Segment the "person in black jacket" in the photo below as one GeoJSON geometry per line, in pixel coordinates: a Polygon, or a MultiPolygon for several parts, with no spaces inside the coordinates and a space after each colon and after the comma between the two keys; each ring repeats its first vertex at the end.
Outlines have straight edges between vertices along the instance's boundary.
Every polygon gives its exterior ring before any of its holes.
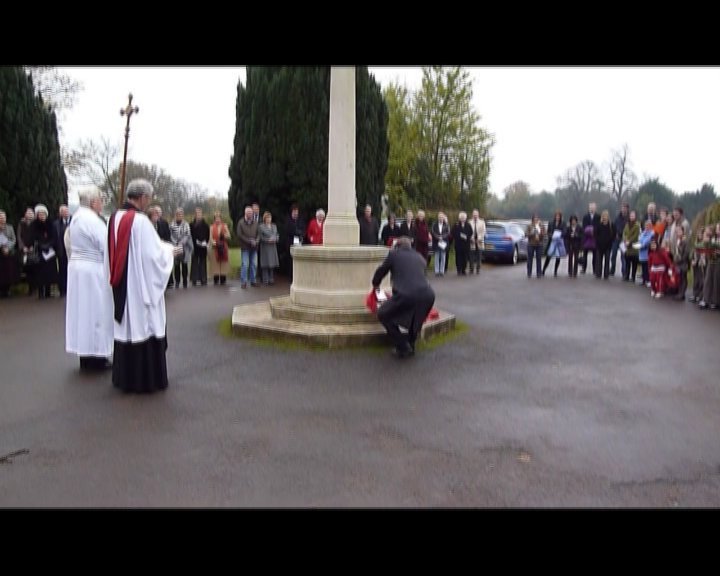
{"type": "Polygon", "coordinates": [[[379,223],[372,215],[372,208],[369,204],[365,206],[363,218],[359,218],[359,244],[375,246],[378,244],[379,232],[379,223]]]}
{"type": "Polygon", "coordinates": [[[435,294],[425,275],[426,261],[424,257],[413,249],[409,237],[400,237],[384,261],[377,269],[372,279],[372,284],[375,290],[379,289],[382,280],[390,271],[393,288],[392,296],[388,301],[381,305],[377,313],[378,319],[384,326],[395,347],[395,353],[400,359],[414,355],[416,339],[435,301],[435,294]],[[400,330],[400,326],[407,328],[408,332],[405,336],[400,330]]]}
{"type": "Polygon", "coordinates": [[[156,211],[157,215],[156,229],[162,241],[171,242],[171,234],[169,225],[167,221],[163,218],[162,213],[162,208],[159,206],[155,206],[154,209],[156,211]]]}
{"type": "Polygon", "coordinates": [[[611,251],[615,234],[614,226],[611,222],[608,210],[603,210],[599,223],[595,230],[595,234],[596,246],[594,260],[597,264],[595,268],[595,274],[596,278],[601,278],[608,279],[609,277],[611,251]]]}
{"type": "Polygon", "coordinates": [[[557,210],[552,221],[548,224],[547,233],[546,256],[542,272],[544,277],[550,261],[553,257],[555,258],[554,277],[557,277],[558,270],[560,263],[560,259],[562,256],[562,249],[564,245],[560,246],[560,242],[564,242],[565,226],[562,217],[562,212],[557,210]],[[553,234],[557,231],[560,234],[553,234]]]}
{"type": "MultiPolygon", "coordinates": [[[[157,205],[150,209],[155,212],[157,220],[154,223],[157,232],[162,241],[171,242],[171,233],[169,224],[162,216],[162,211],[161,206],[157,205]]],[[[172,288],[174,284],[173,276],[171,275],[168,281],[167,288],[172,288]]]]}
{"type": "Polygon", "coordinates": [[[190,224],[191,235],[193,246],[191,270],[191,281],[194,286],[200,285],[204,286],[207,285],[207,249],[210,239],[210,227],[204,219],[202,208],[196,206],[195,213],[195,220],[190,224]]]}
{"type": "Polygon", "coordinates": [[[413,212],[407,209],[405,221],[401,224],[400,229],[400,236],[404,236],[409,237],[412,245],[414,245],[414,242],[416,230],[415,222],[413,212]]]}
{"type": "Polygon", "coordinates": [[[461,211],[458,216],[459,219],[453,227],[451,233],[452,242],[455,248],[457,275],[466,275],[466,271],[470,248],[470,240],[473,232],[471,227],[467,221],[467,214],[461,211]]]}
{"type": "Polygon", "coordinates": [[[290,218],[287,220],[285,230],[285,247],[287,251],[289,266],[288,275],[291,282],[293,277],[293,266],[291,250],[292,246],[297,245],[301,245],[306,232],[306,225],[302,217],[299,213],[299,208],[297,204],[292,204],[290,218]]]}
{"type": "Polygon", "coordinates": [[[582,225],[585,235],[583,241],[583,257],[582,274],[586,273],[589,253],[593,255],[593,272],[596,273],[597,265],[597,261],[595,253],[595,235],[600,219],[596,211],[596,203],[590,202],[588,213],[584,215],[582,225]]]}
{"type": "Polygon", "coordinates": [[[578,267],[578,263],[583,237],[583,231],[578,221],[577,216],[573,214],[570,218],[568,226],[566,227],[564,236],[568,255],[568,276],[572,278],[577,278],[578,267]]]}
{"type": "Polygon", "coordinates": [[[51,298],[51,285],[57,282],[57,268],[55,254],[55,248],[57,245],[57,240],[55,234],[55,229],[48,217],[48,210],[44,205],[38,204],[35,208],[35,219],[32,224],[33,236],[33,244],[37,246],[38,254],[38,260],[35,271],[36,274],[35,279],[37,283],[39,299],[51,298]]]}
{"type": "Polygon", "coordinates": [[[381,232],[382,246],[391,247],[396,239],[401,236],[400,226],[396,223],[396,219],[395,215],[391,213],[388,217],[388,221],[383,228],[381,232]]]}
{"type": "MultiPolygon", "coordinates": [[[[615,276],[617,253],[623,240],[623,233],[628,220],[629,206],[628,202],[623,202],[621,206],[621,211],[617,216],[613,224],[615,232],[615,236],[611,250],[610,263],[610,276],[615,276]]],[[[626,264],[624,251],[621,251],[621,269],[622,275],[624,278],[626,264]]]]}
{"type": "Polygon", "coordinates": [[[65,247],[64,238],[65,232],[70,223],[71,219],[67,205],[62,204],[59,208],[59,218],[53,223],[55,240],[56,240],[55,250],[58,268],[58,285],[60,296],[65,297],[67,290],[67,281],[68,259],[67,253],[65,247]]]}

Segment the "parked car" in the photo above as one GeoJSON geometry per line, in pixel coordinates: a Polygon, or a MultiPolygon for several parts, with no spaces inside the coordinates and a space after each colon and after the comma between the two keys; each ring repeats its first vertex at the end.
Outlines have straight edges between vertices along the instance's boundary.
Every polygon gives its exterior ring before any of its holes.
{"type": "Polygon", "coordinates": [[[519,223],[512,221],[505,222],[501,221],[490,221],[486,223],[485,247],[483,251],[483,260],[503,260],[515,264],[521,259],[527,259],[527,239],[524,228],[519,223]]]}

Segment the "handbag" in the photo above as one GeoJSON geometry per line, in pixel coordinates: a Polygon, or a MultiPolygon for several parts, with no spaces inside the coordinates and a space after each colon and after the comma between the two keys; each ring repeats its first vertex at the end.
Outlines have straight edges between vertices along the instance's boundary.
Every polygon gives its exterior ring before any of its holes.
{"type": "Polygon", "coordinates": [[[37,245],[34,245],[32,249],[24,256],[24,264],[31,266],[39,263],[40,259],[38,247],[37,245]]]}

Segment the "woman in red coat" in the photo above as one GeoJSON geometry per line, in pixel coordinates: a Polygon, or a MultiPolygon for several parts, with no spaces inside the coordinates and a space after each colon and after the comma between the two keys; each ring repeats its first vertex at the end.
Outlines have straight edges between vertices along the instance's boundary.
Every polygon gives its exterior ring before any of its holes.
{"type": "Polygon", "coordinates": [[[307,230],[307,237],[310,244],[315,245],[323,245],[323,231],[325,215],[325,211],[319,208],[316,212],[316,218],[309,223],[307,230]]]}
{"type": "Polygon", "coordinates": [[[672,262],[666,249],[662,246],[658,247],[657,239],[652,238],[648,255],[648,265],[650,273],[651,297],[660,298],[663,296],[667,285],[667,275],[671,273],[672,262]]]}

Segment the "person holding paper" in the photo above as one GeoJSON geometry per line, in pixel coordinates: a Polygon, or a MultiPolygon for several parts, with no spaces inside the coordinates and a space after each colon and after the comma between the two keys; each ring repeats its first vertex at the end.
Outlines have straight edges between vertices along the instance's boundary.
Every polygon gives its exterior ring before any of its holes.
{"type": "Polygon", "coordinates": [[[459,213],[458,218],[458,222],[453,226],[452,233],[452,240],[455,246],[456,266],[458,275],[466,275],[466,271],[470,246],[470,241],[473,231],[467,220],[467,215],[464,211],[459,213]]]}
{"type": "Polygon", "coordinates": [[[6,213],[0,209],[0,298],[8,298],[10,286],[17,280],[16,253],[16,236],[13,227],[6,222],[6,213]]]}
{"type": "Polygon", "coordinates": [[[399,358],[406,358],[415,354],[415,342],[421,331],[423,324],[435,301],[435,294],[425,275],[426,259],[412,248],[410,239],[405,236],[398,238],[394,249],[390,250],[384,262],[377,268],[372,279],[373,289],[377,292],[384,277],[391,272],[392,290],[392,297],[380,306],[377,313],[378,320],[382,323],[394,345],[394,353],[399,358]],[[400,330],[401,326],[407,329],[407,334],[403,334],[400,330]]]}
{"type": "Polygon", "coordinates": [[[194,248],[192,255],[191,272],[191,283],[195,286],[201,285],[203,286],[207,285],[207,249],[210,238],[210,228],[203,216],[203,211],[201,207],[195,207],[195,218],[190,226],[192,243],[194,248]]]}
{"type": "Polygon", "coordinates": [[[560,263],[560,259],[566,256],[566,250],[564,242],[565,226],[563,220],[561,210],[556,210],[553,220],[549,224],[547,230],[547,239],[546,256],[542,271],[543,277],[552,258],[555,258],[554,277],[557,277],[560,263]]]}
{"type": "Polygon", "coordinates": [[[401,228],[396,221],[396,217],[394,213],[390,213],[387,222],[383,228],[381,234],[382,245],[388,247],[392,247],[394,244],[397,238],[401,236],[401,228]]]}
{"type": "Polygon", "coordinates": [[[546,234],[545,226],[541,223],[537,214],[533,214],[531,222],[526,229],[526,235],[528,239],[527,248],[528,252],[527,261],[527,277],[531,279],[532,275],[533,260],[536,264],[536,278],[543,278],[541,266],[542,254],[542,249],[545,242],[546,234]]]}
{"type": "Polygon", "coordinates": [[[18,224],[16,237],[17,241],[19,255],[21,259],[21,267],[25,274],[28,285],[28,296],[32,297],[36,288],[35,275],[36,254],[33,240],[34,232],[33,223],[35,216],[33,208],[28,207],[25,212],[25,216],[18,224]]]}
{"type": "Polygon", "coordinates": [[[108,225],[108,265],[114,305],[114,344],[112,378],[113,385],[125,392],[148,393],[168,388],[166,357],[167,344],[166,327],[165,289],[174,264],[174,258],[183,254],[182,244],[175,246],[160,239],[145,212],[153,193],[153,186],[145,179],[135,179],[128,184],[126,193],[127,201],[112,216],[108,225]]]}
{"type": "Polygon", "coordinates": [[[35,281],[38,288],[38,298],[41,299],[51,298],[51,285],[57,282],[58,276],[55,247],[57,243],[54,227],[48,219],[48,210],[46,206],[42,204],[38,204],[34,209],[35,215],[35,219],[32,224],[33,233],[32,240],[37,247],[39,258],[35,268],[35,281]]]}
{"type": "Polygon", "coordinates": [[[184,218],[184,211],[182,207],[177,207],[175,215],[175,219],[170,223],[171,237],[171,241],[174,246],[183,248],[183,251],[176,258],[174,270],[174,285],[176,289],[180,289],[180,280],[182,275],[182,280],[183,288],[187,290],[188,282],[188,265],[191,261],[194,248],[189,224],[184,218]]]}
{"type": "Polygon", "coordinates": [[[431,234],[433,238],[433,247],[435,262],[434,268],[435,268],[435,277],[444,276],[446,259],[447,257],[448,243],[450,236],[450,229],[445,214],[439,211],[437,221],[432,225],[431,234]]]}
{"type": "Polygon", "coordinates": [[[623,233],[628,220],[629,205],[627,201],[621,204],[621,209],[613,224],[615,233],[615,237],[613,241],[610,258],[610,276],[615,276],[617,253],[619,249],[621,256],[621,271],[623,278],[625,275],[626,261],[625,257],[626,247],[623,241],[623,233]]]}

